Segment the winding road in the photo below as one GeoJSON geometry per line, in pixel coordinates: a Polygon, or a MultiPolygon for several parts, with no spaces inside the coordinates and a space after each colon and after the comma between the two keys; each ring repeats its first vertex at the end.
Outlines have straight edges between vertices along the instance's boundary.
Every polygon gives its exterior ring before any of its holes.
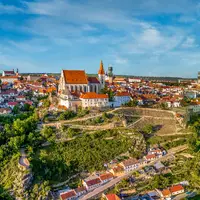
{"type": "MultiPolygon", "coordinates": [[[[88,193],[84,196],[80,197],[80,200],[85,200],[94,199],[94,198],[110,188],[111,188],[125,178],[126,178],[131,175],[134,171],[137,171],[143,168],[144,166],[140,166],[139,168],[123,175],[118,177],[103,185],[88,193]]],[[[172,149],[168,151],[168,154],[156,160],[151,162],[146,165],[145,166],[152,165],[159,161],[167,160],[169,158],[175,154],[184,150],[188,148],[188,146],[187,145],[183,145],[178,147],[172,148],[172,149]]]]}

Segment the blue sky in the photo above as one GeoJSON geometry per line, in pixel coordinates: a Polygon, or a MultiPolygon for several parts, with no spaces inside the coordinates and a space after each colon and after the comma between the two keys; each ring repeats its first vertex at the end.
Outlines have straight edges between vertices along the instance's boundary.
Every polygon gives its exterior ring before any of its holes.
{"type": "Polygon", "coordinates": [[[105,69],[110,63],[114,68],[115,74],[158,76],[196,77],[197,73],[200,69],[200,2],[196,0],[98,0],[0,0],[0,69],[9,69],[18,68],[22,72],[60,72],[61,69],[84,69],[89,73],[96,73],[99,67],[100,61],[102,58],[105,69]]]}

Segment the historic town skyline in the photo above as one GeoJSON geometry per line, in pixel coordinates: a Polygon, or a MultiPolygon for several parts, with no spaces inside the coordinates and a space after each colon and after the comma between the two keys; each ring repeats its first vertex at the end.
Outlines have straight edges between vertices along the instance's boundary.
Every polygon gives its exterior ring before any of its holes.
{"type": "Polygon", "coordinates": [[[161,76],[196,77],[196,72],[199,71],[199,41],[198,36],[199,30],[199,3],[195,0],[178,0],[175,5],[173,0],[165,1],[156,0],[138,1],[131,1],[127,0],[122,3],[118,0],[114,1],[109,0],[97,1],[83,1],[79,0],[75,1],[47,0],[11,1],[1,0],[0,5],[0,69],[9,69],[18,68],[23,72],[59,72],[63,69],[84,69],[89,73],[95,73],[100,59],[104,60],[105,68],[110,64],[115,68],[116,74],[128,74],[132,75],[161,76]]]}

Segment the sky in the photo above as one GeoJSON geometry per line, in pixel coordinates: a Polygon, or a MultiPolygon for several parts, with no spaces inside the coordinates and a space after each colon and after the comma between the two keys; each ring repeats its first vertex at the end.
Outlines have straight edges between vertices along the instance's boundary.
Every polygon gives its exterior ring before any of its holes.
{"type": "Polygon", "coordinates": [[[113,66],[115,74],[133,75],[140,76],[163,76],[190,77],[196,77],[200,67],[200,2],[196,0],[102,0],[0,0],[0,70],[14,69],[18,68],[20,72],[59,72],[63,69],[84,69],[88,73],[97,73],[100,64],[100,60],[103,60],[106,71],[109,65],[113,66]]]}

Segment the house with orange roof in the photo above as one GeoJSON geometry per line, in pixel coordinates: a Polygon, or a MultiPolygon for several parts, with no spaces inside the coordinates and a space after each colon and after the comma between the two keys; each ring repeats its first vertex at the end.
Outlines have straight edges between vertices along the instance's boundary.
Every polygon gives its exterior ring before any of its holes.
{"type": "Polygon", "coordinates": [[[111,181],[114,177],[112,173],[105,173],[103,174],[102,174],[98,177],[101,179],[102,183],[105,183],[111,181]]]}
{"type": "Polygon", "coordinates": [[[134,170],[138,168],[139,164],[138,160],[134,158],[130,158],[130,159],[124,161],[119,164],[124,168],[124,171],[128,172],[134,170]]]}
{"type": "Polygon", "coordinates": [[[83,180],[83,186],[86,187],[87,191],[91,191],[100,186],[102,183],[101,179],[99,177],[93,176],[95,177],[88,177],[87,179],[83,180]]]}
{"type": "Polygon", "coordinates": [[[156,190],[162,199],[169,200],[171,200],[171,193],[169,189],[160,190],[156,189],[156,190]]]}
{"type": "Polygon", "coordinates": [[[81,94],[80,99],[82,103],[82,107],[85,108],[100,107],[98,108],[104,107],[108,107],[109,105],[109,98],[107,94],[99,94],[92,92],[89,92],[81,94]]]}
{"type": "Polygon", "coordinates": [[[124,169],[121,165],[117,165],[113,167],[112,168],[110,171],[114,176],[120,176],[124,174],[124,169]]]}
{"type": "Polygon", "coordinates": [[[179,185],[175,185],[171,187],[169,188],[171,189],[169,189],[171,193],[173,196],[176,195],[183,193],[184,193],[184,188],[180,183],[179,185]]]}
{"type": "Polygon", "coordinates": [[[60,199],[63,200],[73,200],[77,199],[77,195],[75,191],[76,190],[67,190],[69,191],[64,191],[60,193],[60,199]]]}
{"type": "Polygon", "coordinates": [[[155,160],[157,158],[156,154],[149,154],[145,156],[144,159],[145,159],[149,162],[155,160]]]}
{"type": "Polygon", "coordinates": [[[115,194],[108,194],[106,195],[104,194],[102,195],[104,199],[105,198],[107,200],[120,200],[120,198],[115,194]]]}

